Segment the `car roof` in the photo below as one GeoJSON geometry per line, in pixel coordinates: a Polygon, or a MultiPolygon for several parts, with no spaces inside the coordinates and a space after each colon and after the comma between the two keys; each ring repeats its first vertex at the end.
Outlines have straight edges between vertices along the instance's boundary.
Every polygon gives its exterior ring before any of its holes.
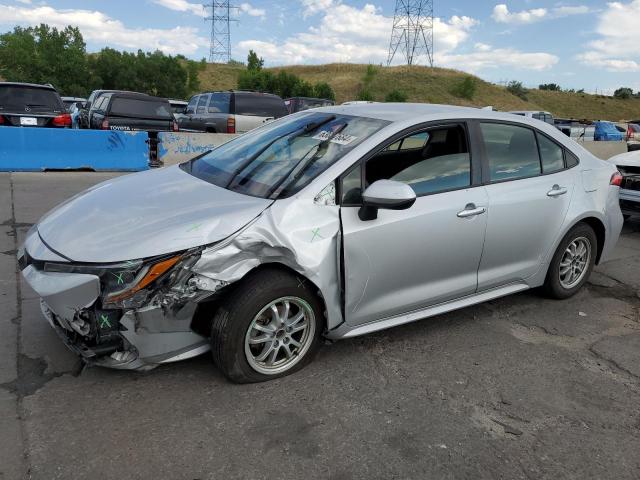
{"type": "Polygon", "coordinates": [[[461,118],[469,118],[492,119],[512,122],[516,120],[522,123],[534,124],[531,121],[540,122],[536,120],[532,120],[525,117],[517,117],[510,113],[490,111],[478,108],[446,105],[434,104],[408,103],[363,103],[359,104],[338,105],[319,108],[313,110],[331,113],[374,118],[394,122],[400,122],[415,118],[421,118],[425,121],[434,120],[441,118],[453,118],[457,116],[461,118]]]}
{"type": "Polygon", "coordinates": [[[35,84],[31,83],[17,82],[0,82],[0,86],[23,86],[33,88],[39,88],[51,90],[56,91],[54,87],[51,85],[35,84]]]}
{"type": "Polygon", "coordinates": [[[165,98],[152,96],[147,94],[135,92],[109,92],[108,95],[110,95],[112,99],[115,98],[120,98],[139,99],[153,101],[160,101],[167,102],[169,101],[165,98]]]}

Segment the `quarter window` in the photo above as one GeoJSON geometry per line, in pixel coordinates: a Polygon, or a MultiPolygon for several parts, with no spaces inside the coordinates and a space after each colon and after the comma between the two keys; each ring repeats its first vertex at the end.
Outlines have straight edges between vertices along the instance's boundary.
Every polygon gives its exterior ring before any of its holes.
{"type": "Polygon", "coordinates": [[[492,123],[481,123],[481,129],[489,165],[489,175],[491,181],[499,181],[529,177],[541,174],[540,160],[535,136],[532,129],[511,125],[492,123]]]}
{"type": "Polygon", "coordinates": [[[229,93],[215,93],[211,94],[208,108],[208,113],[229,113],[229,109],[231,94],[229,93]]]}
{"type": "Polygon", "coordinates": [[[554,142],[547,138],[546,136],[538,134],[538,142],[542,164],[543,173],[552,173],[560,171],[564,168],[564,160],[563,149],[554,142]]]}

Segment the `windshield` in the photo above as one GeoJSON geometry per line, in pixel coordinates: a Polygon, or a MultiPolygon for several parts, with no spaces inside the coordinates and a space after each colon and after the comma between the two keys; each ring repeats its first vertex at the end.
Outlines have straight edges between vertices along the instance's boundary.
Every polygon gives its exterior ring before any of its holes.
{"type": "Polygon", "coordinates": [[[115,97],[112,101],[109,113],[113,116],[119,116],[145,118],[151,118],[168,119],[172,118],[171,108],[168,101],[149,99],[141,99],[122,97],[115,97]]]}
{"type": "Polygon", "coordinates": [[[264,198],[290,196],[301,189],[317,176],[367,138],[390,123],[382,120],[317,112],[306,112],[298,115],[293,115],[232,140],[201,157],[181,165],[184,170],[199,178],[215,185],[248,195],[264,198]]]}
{"type": "Polygon", "coordinates": [[[50,89],[22,86],[0,86],[0,109],[18,109],[25,112],[26,107],[33,111],[44,110],[62,111],[63,107],[55,92],[50,89]]]}

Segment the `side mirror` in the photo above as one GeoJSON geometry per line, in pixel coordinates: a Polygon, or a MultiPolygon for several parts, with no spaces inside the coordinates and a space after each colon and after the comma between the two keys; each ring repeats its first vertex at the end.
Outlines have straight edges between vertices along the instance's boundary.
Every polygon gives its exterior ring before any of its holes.
{"type": "Polygon", "coordinates": [[[402,210],[410,208],[414,204],[416,199],[416,195],[413,189],[408,185],[404,183],[392,180],[378,180],[370,185],[364,192],[362,196],[363,205],[359,211],[359,218],[364,221],[372,220],[377,218],[378,209],[402,210]]]}

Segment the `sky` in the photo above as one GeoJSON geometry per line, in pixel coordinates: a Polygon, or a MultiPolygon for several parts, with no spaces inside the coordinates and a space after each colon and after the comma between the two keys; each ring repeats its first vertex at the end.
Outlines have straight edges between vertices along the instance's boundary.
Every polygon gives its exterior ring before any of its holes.
{"type": "MultiPolygon", "coordinates": [[[[436,66],[463,70],[495,83],[518,80],[530,88],[542,83],[557,83],[563,87],[608,93],[623,85],[640,91],[640,0],[624,0],[613,2],[590,0],[434,0],[434,62],[436,66]]],[[[396,0],[238,0],[232,16],[237,22],[232,23],[232,58],[244,61],[250,48],[264,58],[266,66],[339,62],[386,64],[396,0]]],[[[161,50],[168,54],[180,54],[196,59],[208,57],[210,26],[205,20],[202,4],[189,0],[0,0],[0,32],[9,31],[16,25],[25,26],[44,23],[61,28],[69,24],[80,27],[89,51],[97,51],[106,46],[122,50],[161,50]]],[[[393,63],[402,63],[402,58],[398,54],[393,63]]]]}

